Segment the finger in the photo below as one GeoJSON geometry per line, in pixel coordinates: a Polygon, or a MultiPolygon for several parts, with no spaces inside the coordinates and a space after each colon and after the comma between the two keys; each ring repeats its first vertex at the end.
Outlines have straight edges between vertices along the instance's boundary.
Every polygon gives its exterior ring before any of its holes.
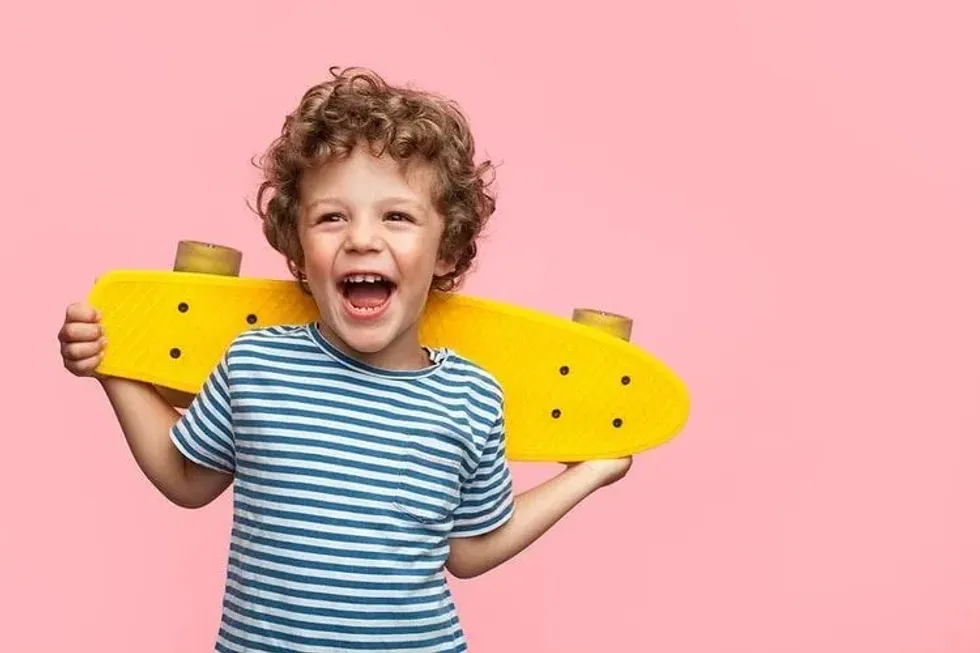
{"type": "Polygon", "coordinates": [[[103,330],[101,325],[82,322],[70,322],[63,325],[59,333],[59,340],[63,343],[95,341],[104,335],[103,330]]]}
{"type": "Polygon", "coordinates": [[[103,351],[105,343],[104,338],[99,340],[88,342],[78,342],[64,343],[61,348],[62,355],[65,359],[78,362],[90,358],[98,356],[103,351]]]}
{"type": "Polygon", "coordinates": [[[65,368],[77,376],[86,376],[94,374],[103,357],[101,354],[79,361],[65,360],[65,368]]]}
{"type": "Polygon", "coordinates": [[[69,305],[66,310],[65,322],[83,322],[92,323],[97,322],[100,318],[98,311],[93,307],[85,303],[77,302],[69,305]]]}

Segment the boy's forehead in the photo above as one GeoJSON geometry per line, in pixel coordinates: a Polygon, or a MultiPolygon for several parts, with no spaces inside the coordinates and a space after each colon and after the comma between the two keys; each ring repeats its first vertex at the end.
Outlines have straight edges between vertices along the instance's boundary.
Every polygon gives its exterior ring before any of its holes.
{"type": "Polygon", "coordinates": [[[386,154],[379,156],[359,148],[344,156],[333,157],[319,165],[305,171],[301,176],[299,190],[305,202],[314,202],[325,197],[343,198],[372,197],[399,198],[429,204],[437,175],[432,165],[417,159],[397,160],[386,154]]]}

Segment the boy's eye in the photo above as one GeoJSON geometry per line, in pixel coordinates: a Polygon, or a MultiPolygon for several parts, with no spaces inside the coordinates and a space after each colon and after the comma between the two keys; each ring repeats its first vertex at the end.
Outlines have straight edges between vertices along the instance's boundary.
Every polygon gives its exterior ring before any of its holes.
{"type": "Polygon", "coordinates": [[[320,216],[317,220],[318,223],[323,222],[335,222],[339,220],[343,219],[343,215],[339,213],[328,213],[320,216]]]}
{"type": "Polygon", "coordinates": [[[386,217],[390,220],[412,222],[413,218],[409,214],[401,212],[389,212],[386,217]]]}

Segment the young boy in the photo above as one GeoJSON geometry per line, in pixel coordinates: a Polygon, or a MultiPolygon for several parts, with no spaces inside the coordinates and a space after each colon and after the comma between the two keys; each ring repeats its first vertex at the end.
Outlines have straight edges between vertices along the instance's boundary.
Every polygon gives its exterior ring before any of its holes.
{"type": "Polygon", "coordinates": [[[96,311],[84,304],[70,305],[59,338],[66,367],[77,376],[97,376],[117,417],[136,462],[155,487],[179,507],[205,507],[233,483],[234,511],[223,613],[215,647],[216,651],[466,651],[466,644],[443,571],[461,578],[477,577],[521,552],[589,494],[625,475],[630,459],[575,464],[540,486],[515,497],[506,460],[502,389],[490,374],[448,349],[432,349],[419,342],[418,323],[430,288],[454,289],[475,258],[477,236],[495,208],[486,179],[490,164],[475,165],[473,141],[465,120],[453,104],[434,95],[390,86],[370,70],[345,69],[307,92],[267,154],[257,206],[267,238],[317,304],[320,318],[312,323],[249,330],[234,340],[187,411],[180,415],[146,384],[94,374],[105,345],[96,311]]]}

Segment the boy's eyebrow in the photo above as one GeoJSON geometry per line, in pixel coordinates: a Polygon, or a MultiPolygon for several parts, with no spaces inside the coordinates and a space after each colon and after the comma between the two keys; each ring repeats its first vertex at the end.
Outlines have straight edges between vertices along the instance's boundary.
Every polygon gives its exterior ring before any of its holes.
{"type": "Polygon", "coordinates": [[[337,204],[344,204],[341,200],[331,197],[322,197],[312,200],[304,207],[307,212],[311,211],[321,204],[326,204],[330,205],[337,204]]]}
{"type": "Polygon", "coordinates": [[[415,200],[407,197],[394,196],[386,199],[382,204],[389,205],[387,204],[402,205],[407,206],[421,213],[425,212],[424,206],[415,200]]]}
{"type": "MultiPolygon", "coordinates": [[[[403,196],[390,196],[377,203],[380,205],[402,205],[410,207],[421,213],[425,213],[425,207],[417,201],[411,198],[403,196]]],[[[347,203],[341,199],[330,196],[325,196],[310,201],[304,208],[307,213],[311,212],[321,205],[336,205],[347,206],[347,203]]]]}

